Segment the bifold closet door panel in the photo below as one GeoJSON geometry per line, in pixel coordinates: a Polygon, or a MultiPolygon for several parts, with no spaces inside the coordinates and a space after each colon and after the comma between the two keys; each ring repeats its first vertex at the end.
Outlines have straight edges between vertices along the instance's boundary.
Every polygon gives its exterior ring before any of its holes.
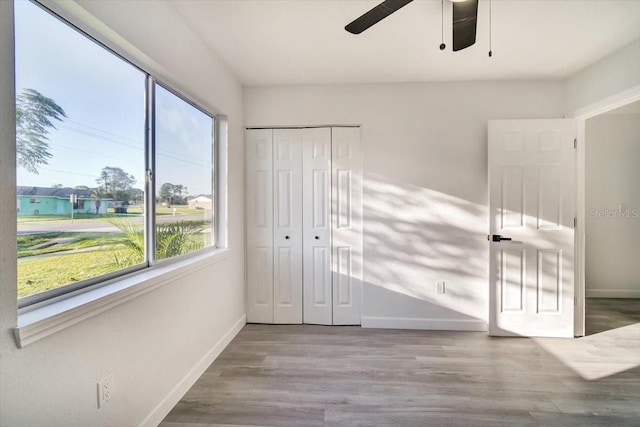
{"type": "Polygon", "coordinates": [[[331,265],[331,222],[330,217],[331,207],[331,128],[310,128],[303,130],[303,272],[303,298],[304,302],[303,323],[332,325],[332,288],[331,265]]]}
{"type": "Polygon", "coordinates": [[[247,279],[247,321],[257,323],[273,323],[273,188],[272,130],[246,130],[246,185],[247,279]]]}
{"type": "Polygon", "coordinates": [[[352,127],[333,127],[332,132],[332,241],[333,299],[333,325],[357,325],[361,323],[362,281],[363,276],[362,237],[362,193],[360,128],[352,127]]]}
{"type": "Polygon", "coordinates": [[[302,255],[303,251],[302,244],[303,240],[302,231],[302,129],[273,129],[273,228],[273,248],[274,252],[273,273],[273,300],[274,306],[273,313],[273,323],[302,323],[302,255]]]}

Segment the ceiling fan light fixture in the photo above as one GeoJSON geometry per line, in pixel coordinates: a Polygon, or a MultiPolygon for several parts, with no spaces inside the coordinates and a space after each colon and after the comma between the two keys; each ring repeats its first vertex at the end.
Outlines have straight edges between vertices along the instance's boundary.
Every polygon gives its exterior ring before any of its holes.
{"type": "MultiPolygon", "coordinates": [[[[453,51],[458,51],[475,44],[476,40],[478,0],[452,0],[453,42],[453,51]]],[[[387,17],[413,1],[414,0],[385,0],[345,26],[345,30],[353,34],[359,34],[387,17]]],[[[443,50],[447,47],[444,43],[444,24],[442,28],[443,35],[440,49],[443,50]]],[[[441,0],[442,13],[444,11],[443,0],[441,0]]],[[[442,16],[444,19],[444,12],[442,16]]]]}

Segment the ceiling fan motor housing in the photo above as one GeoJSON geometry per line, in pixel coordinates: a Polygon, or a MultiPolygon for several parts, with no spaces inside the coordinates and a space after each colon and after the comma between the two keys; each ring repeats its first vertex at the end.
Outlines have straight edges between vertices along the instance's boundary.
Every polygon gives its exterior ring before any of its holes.
{"type": "MultiPolygon", "coordinates": [[[[453,8],[453,51],[458,51],[468,47],[474,44],[476,40],[477,18],[478,0],[451,0],[453,8]]],[[[353,34],[359,34],[413,1],[414,0],[386,0],[381,3],[345,26],[345,30],[353,34]]],[[[443,42],[439,48],[443,50],[447,47],[443,42]]]]}

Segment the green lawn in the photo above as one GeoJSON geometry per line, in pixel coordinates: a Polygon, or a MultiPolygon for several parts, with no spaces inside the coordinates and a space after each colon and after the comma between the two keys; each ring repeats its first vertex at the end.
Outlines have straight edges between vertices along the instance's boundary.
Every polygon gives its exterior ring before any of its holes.
{"type": "Polygon", "coordinates": [[[123,233],[59,233],[46,233],[18,236],[18,296],[23,297],[102,275],[122,268],[121,262],[129,256],[129,252],[124,244],[127,240],[123,233]],[[29,247],[55,239],[69,238],[76,239],[66,244],[59,244],[41,249],[29,250],[29,247]]]}
{"type": "Polygon", "coordinates": [[[47,242],[52,239],[60,237],[63,233],[56,232],[54,233],[42,233],[36,234],[20,235],[17,237],[17,241],[18,257],[20,257],[22,252],[27,251],[27,248],[43,243],[47,242]]]}
{"type": "MultiPolygon", "coordinates": [[[[128,215],[137,216],[143,214],[143,207],[139,205],[127,207],[127,215],[114,214],[114,209],[109,209],[109,213],[105,215],[99,215],[87,213],[74,213],[74,220],[87,220],[102,221],[106,219],[116,217],[120,218],[128,215]]],[[[185,205],[176,205],[169,208],[161,205],[156,205],[156,214],[164,216],[167,215],[173,215],[173,209],[176,209],[176,216],[185,215],[201,214],[205,211],[196,209],[189,209],[189,207],[185,205]]],[[[18,216],[17,220],[18,224],[23,223],[72,220],[70,215],[38,215],[36,216],[18,216]]]]}
{"type": "MultiPolygon", "coordinates": [[[[23,297],[106,274],[141,262],[143,257],[143,241],[141,227],[127,218],[122,218],[113,222],[122,231],[118,232],[57,232],[21,235],[17,237],[18,251],[18,296],[23,297]],[[59,243],[38,249],[29,249],[30,247],[44,243],[53,243],[54,239],[70,239],[65,243],[59,243]]],[[[202,232],[205,223],[201,221],[178,221],[158,225],[157,237],[158,259],[175,256],[203,247],[210,237],[207,233],[202,232]]]]}
{"type": "MultiPolygon", "coordinates": [[[[203,210],[194,209],[190,209],[187,205],[174,205],[170,207],[167,207],[160,204],[156,204],[155,210],[157,215],[173,215],[173,209],[176,208],[176,215],[185,215],[202,214],[203,210]]],[[[142,206],[131,206],[127,208],[127,214],[142,214],[143,212],[142,206]]]]}
{"type": "Polygon", "coordinates": [[[111,248],[92,251],[60,254],[34,258],[23,258],[18,260],[18,297],[30,295],[101,275],[120,269],[115,263],[114,255],[120,251],[117,247],[111,248]]]}
{"type": "MultiPolygon", "coordinates": [[[[22,223],[37,222],[60,221],[71,220],[70,215],[39,215],[37,216],[18,216],[17,219],[18,224],[22,223]]],[[[102,220],[106,217],[113,216],[111,215],[100,215],[81,213],[83,214],[79,213],[74,215],[74,220],[102,220]]]]}
{"type": "Polygon", "coordinates": [[[176,210],[176,215],[183,215],[202,214],[204,210],[190,209],[185,205],[175,205],[169,208],[161,205],[156,205],[156,215],[172,215],[174,207],[176,210]]]}
{"type": "Polygon", "coordinates": [[[73,250],[116,245],[122,245],[126,240],[125,236],[121,233],[103,233],[57,232],[55,233],[47,233],[20,235],[17,238],[18,253],[17,254],[18,258],[28,257],[38,255],[48,254],[73,250]],[[54,239],[69,238],[74,240],[65,244],[56,244],[51,246],[38,249],[27,249],[34,246],[54,239]]]}

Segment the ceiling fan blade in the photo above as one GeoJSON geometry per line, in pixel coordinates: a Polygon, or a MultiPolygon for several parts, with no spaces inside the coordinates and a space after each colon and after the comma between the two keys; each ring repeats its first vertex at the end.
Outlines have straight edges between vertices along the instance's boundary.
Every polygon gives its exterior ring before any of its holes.
{"type": "Polygon", "coordinates": [[[386,0],[380,4],[345,26],[345,30],[353,34],[359,34],[388,16],[395,12],[414,0],[386,0]]]}
{"type": "Polygon", "coordinates": [[[476,40],[477,14],[478,4],[478,0],[469,0],[462,2],[453,2],[453,51],[458,51],[466,48],[474,44],[476,40]]]}

